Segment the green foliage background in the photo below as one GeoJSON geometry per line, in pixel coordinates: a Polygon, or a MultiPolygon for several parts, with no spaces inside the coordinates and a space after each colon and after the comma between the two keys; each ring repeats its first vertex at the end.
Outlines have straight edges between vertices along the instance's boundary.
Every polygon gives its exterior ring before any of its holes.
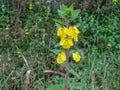
{"type": "MultiPolygon", "coordinates": [[[[59,40],[56,34],[57,28],[61,23],[64,27],[65,22],[63,17],[59,15],[60,13],[60,9],[61,3],[53,2],[49,3],[45,0],[32,0],[33,5],[33,9],[29,11],[29,6],[30,0],[25,0],[24,2],[25,6],[22,9],[18,23],[17,31],[15,33],[14,28],[15,22],[15,17],[16,13],[19,9],[14,2],[12,2],[9,0],[1,0],[0,3],[0,90],[19,90],[24,89],[25,81],[25,75],[27,70],[31,69],[30,77],[30,81],[29,86],[30,90],[64,90],[65,78],[59,75],[53,74],[47,74],[43,72],[46,70],[51,70],[58,71],[61,67],[64,71],[65,65],[58,65],[56,62],[56,53],[60,52],[59,47],[59,40]],[[29,65],[28,68],[23,58],[18,58],[17,52],[20,51],[25,57],[29,65]],[[30,33],[29,35],[25,35],[25,29],[28,29],[30,33]],[[8,26],[11,30],[7,31],[4,29],[8,26]],[[60,21],[60,16],[62,19],[60,21]],[[14,33],[16,36],[15,38],[14,33]]],[[[91,9],[87,8],[84,12],[81,11],[78,4],[78,0],[74,1],[73,0],[69,1],[63,1],[66,6],[74,5],[72,6],[77,10],[81,12],[75,16],[73,16],[74,22],[69,23],[72,25],[76,25],[80,29],[81,33],[79,36],[79,41],[76,46],[76,50],[80,52],[82,58],[79,63],[73,63],[70,55],[70,68],[69,72],[70,76],[69,87],[70,85],[70,90],[120,90],[120,13],[120,1],[118,1],[116,5],[110,0],[110,14],[105,13],[108,11],[106,4],[101,7],[97,7],[97,13],[95,13],[93,8],[91,9]],[[109,44],[113,45],[111,47],[107,46],[109,44]]],[[[91,4],[95,7],[97,2],[98,4],[103,0],[96,0],[91,4]]]]}

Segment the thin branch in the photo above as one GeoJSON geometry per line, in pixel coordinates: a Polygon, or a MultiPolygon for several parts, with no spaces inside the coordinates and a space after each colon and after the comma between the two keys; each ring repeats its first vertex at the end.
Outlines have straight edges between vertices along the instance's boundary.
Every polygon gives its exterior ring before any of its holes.
{"type": "Polygon", "coordinates": [[[66,75],[65,74],[61,72],[57,72],[52,70],[45,70],[44,73],[51,74],[56,74],[60,75],[64,77],[66,77],[66,75]]]}
{"type": "Polygon", "coordinates": [[[29,90],[28,87],[30,80],[29,82],[30,78],[30,74],[31,70],[29,70],[26,72],[25,83],[25,90],[29,90]]]}
{"type": "Polygon", "coordinates": [[[69,49],[66,49],[66,81],[65,90],[68,90],[69,86],[68,84],[69,76],[69,71],[68,73],[69,67],[69,49]]]}
{"type": "Polygon", "coordinates": [[[28,68],[30,68],[28,63],[27,60],[23,54],[22,53],[22,57],[25,62],[25,64],[26,64],[28,68]]]}

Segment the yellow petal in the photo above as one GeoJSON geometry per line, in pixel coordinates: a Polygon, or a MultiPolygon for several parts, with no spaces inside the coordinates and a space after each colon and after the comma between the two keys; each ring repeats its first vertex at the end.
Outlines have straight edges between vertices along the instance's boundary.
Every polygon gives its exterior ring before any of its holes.
{"type": "Polygon", "coordinates": [[[64,49],[69,49],[72,45],[73,47],[73,43],[72,38],[68,37],[70,38],[65,38],[61,39],[60,44],[64,49]]]}
{"type": "Polygon", "coordinates": [[[21,52],[18,51],[17,53],[18,57],[19,58],[23,57],[22,56],[21,52]]]}
{"type": "Polygon", "coordinates": [[[110,47],[113,45],[109,43],[108,42],[107,46],[110,47]]]}
{"type": "Polygon", "coordinates": [[[57,36],[61,36],[64,32],[63,33],[63,28],[59,27],[61,28],[58,28],[57,32],[57,36]]]}
{"type": "Polygon", "coordinates": [[[22,56],[23,55],[18,55],[18,58],[21,58],[22,56]]]}
{"type": "Polygon", "coordinates": [[[112,1],[115,5],[118,1],[116,0],[112,0],[112,1]]]}
{"type": "Polygon", "coordinates": [[[69,29],[65,27],[63,28],[64,30],[64,34],[67,35],[69,34],[69,29]]]}
{"type": "Polygon", "coordinates": [[[78,42],[78,38],[77,35],[73,37],[74,41],[78,42]]]}
{"type": "Polygon", "coordinates": [[[66,61],[66,56],[64,52],[61,52],[61,59],[64,61],[66,61]]]}
{"type": "Polygon", "coordinates": [[[18,51],[17,54],[21,54],[22,53],[18,51]]]}
{"type": "Polygon", "coordinates": [[[67,41],[70,46],[73,46],[73,42],[72,39],[69,38],[67,41]]]}
{"type": "Polygon", "coordinates": [[[7,31],[11,29],[8,27],[4,29],[7,31]]]}
{"type": "Polygon", "coordinates": [[[75,33],[77,34],[81,33],[80,32],[77,27],[74,26],[73,28],[75,33]]]}
{"type": "Polygon", "coordinates": [[[29,32],[25,32],[26,35],[29,35],[29,32]]]}
{"type": "Polygon", "coordinates": [[[77,28],[78,27],[73,26],[75,27],[69,27],[70,36],[74,39],[74,41],[78,42],[76,41],[78,41],[78,37],[77,37],[80,32],[77,28]]]}
{"type": "Polygon", "coordinates": [[[61,38],[60,43],[61,46],[65,44],[65,39],[63,38],[61,38]]]}
{"type": "Polygon", "coordinates": [[[29,9],[32,10],[33,8],[32,2],[30,2],[29,5],[29,9]]]}

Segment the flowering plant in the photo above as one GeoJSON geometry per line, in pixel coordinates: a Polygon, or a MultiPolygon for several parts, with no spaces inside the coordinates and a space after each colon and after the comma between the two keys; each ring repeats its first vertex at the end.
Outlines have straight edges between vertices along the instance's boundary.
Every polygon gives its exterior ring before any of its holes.
{"type": "MultiPolygon", "coordinates": [[[[61,37],[60,38],[60,46],[64,49],[65,49],[66,52],[62,52],[58,53],[57,59],[57,63],[60,64],[64,63],[65,61],[66,63],[66,76],[65,74],[66,78],[66,81],[65,90],[68,90],[69,86],[68,88],[68,82],[69,72],[68,74],[69,66],[69,51],[72,46],[74,46],[74,43],[78,42],[78,36],[80,33],[79,29],[75,26],[71,26],[70,23],[74,21],[77,17],[79,13],[79,10],[75,10],[74,11],[73,6],[67,7],[64,5],[62,5],[58,11],[58,13],[60,17],[62,20],[54,19],[58,26],[59,26],[57,32],[57,36],[61,37]]],[[[77,52],[75,52],[73,53],[72,54],[73,59],[75,62],[79,62],[81,58],[80,54],[77,52]]]]}

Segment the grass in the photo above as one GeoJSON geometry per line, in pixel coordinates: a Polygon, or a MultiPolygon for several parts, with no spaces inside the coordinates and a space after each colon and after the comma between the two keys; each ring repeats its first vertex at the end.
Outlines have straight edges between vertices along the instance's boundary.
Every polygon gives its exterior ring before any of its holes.
{"type": "MultiPolygon", "coordinates": [[[[9,55],[10,52],[3,57],[2,57],[0,66],[1,66],[0,70],[1,74],[1,80],[0,78],[2,85],[1,89],[5,88],[5,90],[8,88],[11,90],[14,90],[12,89],[14,86],[14,89],[20,89],[24,87],[25,79],[25,74],[30,68],[31,72],[30,75],[30,79],[29,88],[34,89],[38,89],[38,90],[43,88],[48,87],[48,90],[50,90],[55,87],[59,88],[58,90],[60,90],[60,88],[57,86],[61,86],[62,88],[61,90],[63,90],[64,86],[65,79],[62,76],[53,74],[47,74],[43,72],[46,70],[53,70],[58,71],[58,70],[60,67],[64,69],[65,66],[64,65],[60,66],[57,65],[55,59],[45,58],[37,53],[34,53],[34,51],[28,52],[30,53],[24,52],[25,53],[24,55],[29,65],[29,69],[27,66],[23,58],[12,57],[12,55],[9,55]],[[34,54],[34,55],[32,54],[33,52],[34,54]]],[[[88,52],[87,54],[82,56],[82,59],[80,63],[72,63],[72,60],[70,63],[70,68],[69,72],[70,80],[69,82],[71,90],[77,90],[81,88],[81,89],[86,90],[119,90],[120,80],[120,75],[119,77],[120,72],[119,67],[120,62],[119,59],[120,59],[119,54],[115,53],[117,52],[111,53],[106,52],[101,54],[95,51],[91,51],[93,52],[88,52]]]]}

